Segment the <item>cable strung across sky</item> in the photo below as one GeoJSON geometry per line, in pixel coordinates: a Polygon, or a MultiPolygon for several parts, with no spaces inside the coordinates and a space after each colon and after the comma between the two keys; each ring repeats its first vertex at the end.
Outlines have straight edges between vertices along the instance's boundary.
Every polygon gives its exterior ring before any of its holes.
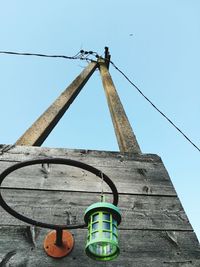
{"type": "MultiPolygon", "coordinates": [[[[83,60],[88,61],[90,62],[95,60],[89,57],[93,56],[97,59],[101,57],[102,56],[99,56],[97,52],[80,50],[77,54],[73,56],[59,55],[52,55],[37,53],[18,52],[12,51],[0,51],[0,54],[14,55],[23,56],[33,56],[51,58],[60,58],[72,60],[83,60]]],[[[110,60],[110,64],[130,83],[148,102],[152,105],[154,109],[162,115],[178,132],[182,134],[184,138],[200,152],[200,148],[183,132],[180,128],[176,126],[177,125],[163,113],[149,98],[145,96],[143,92],[139,89],[139,87],[134,84],[123,71],[116,66],[114,62],[110,60]]]]}
{"type": "Polygon", "coordinates": [[[0,51],[0,54],[18,55],[21,56],[35,56],[40,57],[55,58],[73,59],[81,59],[77,56],[81,53],[80,52],[78,53],[74,56],[57,55],[51,55],[36,53],[17,52],[9,51],[0,51]]]}
{"type": "Polygon", "coordinates": [[[171,119],[170,119],[155,105],[149,98],[145,96],[143,92],[130,80],[125,73],[118,68],[111,60],[110,62],[118,72],[120,72],[123,77],[124,75],[124,77],[132,86],[136,88],[139,93],[152,105],[154,109],[162,115],[174,128],[182,134],[187,141],[191,144],[200,152],[200,148],[184,133],[183,132],[180,128],[175,125],[175,123],[173,123],[171,119]]]}

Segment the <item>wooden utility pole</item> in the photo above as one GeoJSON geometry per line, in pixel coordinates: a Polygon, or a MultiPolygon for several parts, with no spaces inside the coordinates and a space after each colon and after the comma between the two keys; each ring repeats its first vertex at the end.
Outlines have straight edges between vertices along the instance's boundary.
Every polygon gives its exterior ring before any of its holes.
{"type": "MultiPolygon", "coordinates": [[[[6,150],[0,144],[0,173],[18,162],[35,159],[48,158],[66,158],[84,163],[93,166],[110,177],[116,186],[119,194],[119,207],[121,211],[122,219],[118,233],[119,237],[120,255],[114,261],[104,262],[97,262],[87,257],[84,248],[88,236],[86,228],[78,227],[71,231],[75,240],[75,245],[72,251],[68,256],[58,259],[50,257],[46,254],[43,248],[43,242],[48,230],[37,226],[28,225],[9,214],[0,205],[0,267],[13,266],[40,267],[100,267],[104,266],[117,267],[200,267],[200,248],[199,243],[175,190],[165,167],[160,157],[154,154],[142,154],[122,105],[108,70],[110,58],[108,49],[105,49],[105,59],[99,58],[98,62],[92,62],[84,70],[47,110],[16,143],[17,146],[12,146],[6,150]],[[120,150],[119,152],[76,149],[39,147],[71,104],[91,75],[99,67],[120,150]]],[[[103,187],[103,179],[96,179],[95,174],[70,166],[51,164],[50,168],[44,165],[34,165],[12,172],[3,182],[2,189],[7,203],[22,215],[41,222],[47,222],[68,227],[84,223],[84,212],[92,203],[99,202],[103,190],[107,202],[112,202],[112,196],[108,187],[103,187]]],[[[102,223],[109,226],[102,230],[102,234],[110,235],[110,241],[117,237],[112,234],[111,228],[116,230],[114,219],[110,222],[106,220],[102,223]]],[[[96,220],[89,229],[96,236],[96,220]]]]}
{"type": "Polygon", "coordinates": [[[73,82],[69,86],[42,115],[38,118],[28,130],[17,140],[16,145],[40,146],[45,140],[69,107],[81,90],[98,66],[99,68],[102,79],[103,84],[115,131],[120,151],[123,152],[128,152],[137,154],[142,152],[141,151],[137,141],[122,105],[119,97],[116,90],[108,69],[111,55],[110,57],[109,51],[107,46],[105,49],[105,59],[101,58],[96,62],[91,62],[73,82]]]}
{"type": "Polygon", "coordinates": [[[119,147],[121,152],[141,153],[141,151],[137,141],[127,117],[116,90],[110,74],[108,70],[108,64],[105,60],[101,59],[99,59],[99,66],[103,84],[109,108],[113,123],[119,147]]]}
{"type": "Polygon", "coordinates": [[[95,62],[91,62],[81,73],[65,90],[55,101],[34,123],[21,137],[17,140],[16,145],[20,145],[39,146],[44,142],[47,137],[67,110],[88,80],[96,69],[98,64],[95,62]]]}

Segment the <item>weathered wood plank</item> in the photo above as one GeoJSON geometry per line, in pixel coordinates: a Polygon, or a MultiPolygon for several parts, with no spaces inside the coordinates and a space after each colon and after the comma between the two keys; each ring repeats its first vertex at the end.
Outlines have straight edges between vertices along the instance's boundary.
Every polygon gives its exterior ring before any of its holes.
{"type": "Polygon", "coordinates": [[[178,267],[195,267],[200,266],[200,249],[194,233],[190,232],[177,232],[155,231],[145,231],[127,230],[120,231],[120,239],[121,255],[114,261],[105,263],[93,261],[86,256],[84,252],[84,248],[86,235],[86,230],[72,230],[75,238],[75,247],[71,254],[67,257],[57,260],[48,257],[43,250],[42,244],[47,230],[45,229],[38,229],[35,236],[30,237],[30,229],[26,227],[10,227],[2,226],[0,229],[0,262],[7,257],[7,266],[13,267],[20,266],[34,267],[37,266],[48,267],[52,266],[56,267],[69,266],[69,267],[76,266],[82,267],[89,266],[94,266],[125,267],[163,267],[167,266],[178,267]]]}
{"type": "Polygon", "coordinates": [[[28,159],[31,159],[35,157],[67,157],[69,156],[79,158],[88,158],[92,160],[96,158],[101,158],[102,162],[106,162],[107,158],[110,158],[112,164],[112,160],[118,160],[119,163],[127,160],[131,162],[132,160],[141,162],[145,161],[146,162],[162,162],[160,157],[155,154],[141,154],[125,153],[127,152],[121,153],[117,151],[100,151],[94,150],[78,149],[56,148],[39,147],[29,146],[2,145],[0,145],[0,159],[3,160],[10,160],[8,159],[20,161],[28,159]]]}
{"type": "MultiPolygon", "coordinates": [[[[62,157],[77,160],[93,166],[101,170],[113,180],[117,187],[120,193],[167,195],[177,195],[162,162],[157,157],[147,156],[141,161],[142,156],[134,158],[119,153],[101,152],[94,151],[90,153],[83,153],[79,151],[73,151],[65,150],[63,155],[63,150],[53,149],[57,154],[53,153],[54,157],[62,157]]],[[[64,165],[51,165],[50,169],[45,171],[40,165],[24,168],[11,174],[6,179],[4,185],[14,187],[24,187],[57,190],[93,191],[96,192],[100,191],[100,179],[89,173],[76,168],[63,166],[64,165]]],[[[0,170],[2,171],[18,161],[47,156],[52,156],[52,151],[43,149],[39,150],[30,148],[33,154],[23,154],[24,150],[23,146],[21,154],[13,153],[6,153],[0,156],[0,170]]],[[[106,186],[104,191],[107,191],[106,186]]]]}
{"type": "MultiPolygon", "coordinates": [[[[101,179],[90,173],[84,170],[78,169],[78,168],[61,165],[57,165],[53,164],[48,168],[42,168],[42,165],[37,165],[23,168],[12,173],[4,180],[3,185],[9,187],[44,189],[59,190],[90,191],[97,192],[101,191],[101,179]]],[[[114,168],[108,166],[99,168],[101,167],[94,165],[93,166],[100,169],[111,178],[116,185],[120,193],[166,195],[172,195],[176,196],[176,193],[171,183],[167,178],[163,170],[162,165],[157,167],[151,166],[144,166],[134,166],[128,169],[126,167],[114,168]]],[[[16,162],[0,162],[0,170],[2,171],[15,163],[16,162]]],[[[104,184],[104,191],[110,191],[106,184],[104,184]]]]}
{"type": "MultiPolygon", "coordinates": [[[[87,258],[84,253],[86,229],[73,230],[76,242],[74,250],[69,256],[60,260],[51,259],[44,253],[42,245],[46,230],[27,226],[0,209],[0,266],[9,267],[25,266],[29,267],[42,266],[46,267],[55,266],[83,267],[88,266],[131,267],[187,267],[200,267],[200,250],[198,242],[179,200],[163,164],[159,157],[155,155],[136,155],[125,153],[97,151],[40,148],[32,147],[15,147],[0,154],[0,172],[16,162],[41,157],[63,157],[81,161],[100,169],[108,175],[115,183],[120,193],[119,206],[122,212],[122,222],[120,226],[121,248],[121,255],[117,260],[107,263],[97,263],[87,258]]],[[[13,187],[29,187],[29,190],[19,189],[3,189],[3,193],[8,201],[16,210],[30,217],[44,222],[64,224],[82,223],[85,208],[90,204],[99,200],[97,192],[101,192],[100,180],[89,173],[74,168],[61,165],[51,165],[49,170],[48,166],[43,167],[39,165],[22,169],[9,176],[4,184],[13,187]]],[[[110,193],[107,200],[111,200],[110,193]]]]}
{"type": "MultiPolygon", "coordinates": [[[[84,223],[83,219],[86,208],[93,203],[100,201],[100,196],[94,193],[65,192],[45,191],[2,189],[3,196],[7,203],[17,211],[22,214],[33,219],[48,223],[59,224],[79,224],[84,223]]],[[[177,197],[142,196],[138,195],[120,195],[119,202],[119,206],[122,213],[122,222],[120,226],[123,229],[151,229],[174,230],[192,230],[184,211],[177,197]]],[[[13,217],[1,208],[0,209],[0,223],[10,225],[19,225],[23,223],[13,217]]],[[[110,202],[112,199],[112,195],[107,195],[106,200],[110,202]]]]}

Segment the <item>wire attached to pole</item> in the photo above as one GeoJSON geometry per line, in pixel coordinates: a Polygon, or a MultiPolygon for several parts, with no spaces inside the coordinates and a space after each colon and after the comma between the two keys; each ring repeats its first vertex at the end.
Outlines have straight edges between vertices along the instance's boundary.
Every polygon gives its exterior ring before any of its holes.
{"type": "MultiPolygon", "coordinates": [[[[0,51],[0,54],[18,55],[23,56],[35,56],[39,57],[56,58],[61,58],[73,60],[83,60],[88,61],[90,62],[95,60],[89,57],[92,56],[96,58],[97,59],[101,57],[97,52],[91,51],[80,50],[77,54],[73,56],[57,55],[52,55],[36,53],[12,52],[14,51],[0,51]]],[[[108,64],[110,63],[132,86],[152,105],[154,109],[162,115],[178,132],[182,134],[184,138],[200,152],[200,148],[173,122],[172,121],[169,117],[164,114],[151,100],[146,96],[144,94],[139,88],[139,87],[134,84],[129,78],[122,70],[118,68],[114,62],[110,60],[110,57],[106,57],[108,58],[104,58],[105,62],[108,64]]]]}
{"type": "Polygon", "coordinates": [[[175,123],[161,111],[149,98],[145,96],[143,92],[139,89],[139,87],[134,84],[123,71],[118,68],[111,60],[110,62],[113,66],[123,77],[134,87],[153,107],[157,111],[174,127],[178,132],[182,134],[185,139],[191,144],[200,152],[200,148],[192,141],[191,140],[179,127],[175,125],[175,123]]]}

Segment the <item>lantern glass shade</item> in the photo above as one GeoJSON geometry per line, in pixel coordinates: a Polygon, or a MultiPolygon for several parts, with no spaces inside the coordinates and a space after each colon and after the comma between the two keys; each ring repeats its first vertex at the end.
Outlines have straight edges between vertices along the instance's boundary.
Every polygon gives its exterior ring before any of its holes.
{"type": "Polygon", "coordinates": [[[90,206],[86,211],[85,216],[85,220],[88,225],[88,233],[86,245],[86,254],[90,257],[96,260],[105,261],[112,260],[118,256],[120,251],[118,241],[118,225],[121,220],[121,216],[117,207],[112,204],[104,202],[99,202],[90,206]]]}

